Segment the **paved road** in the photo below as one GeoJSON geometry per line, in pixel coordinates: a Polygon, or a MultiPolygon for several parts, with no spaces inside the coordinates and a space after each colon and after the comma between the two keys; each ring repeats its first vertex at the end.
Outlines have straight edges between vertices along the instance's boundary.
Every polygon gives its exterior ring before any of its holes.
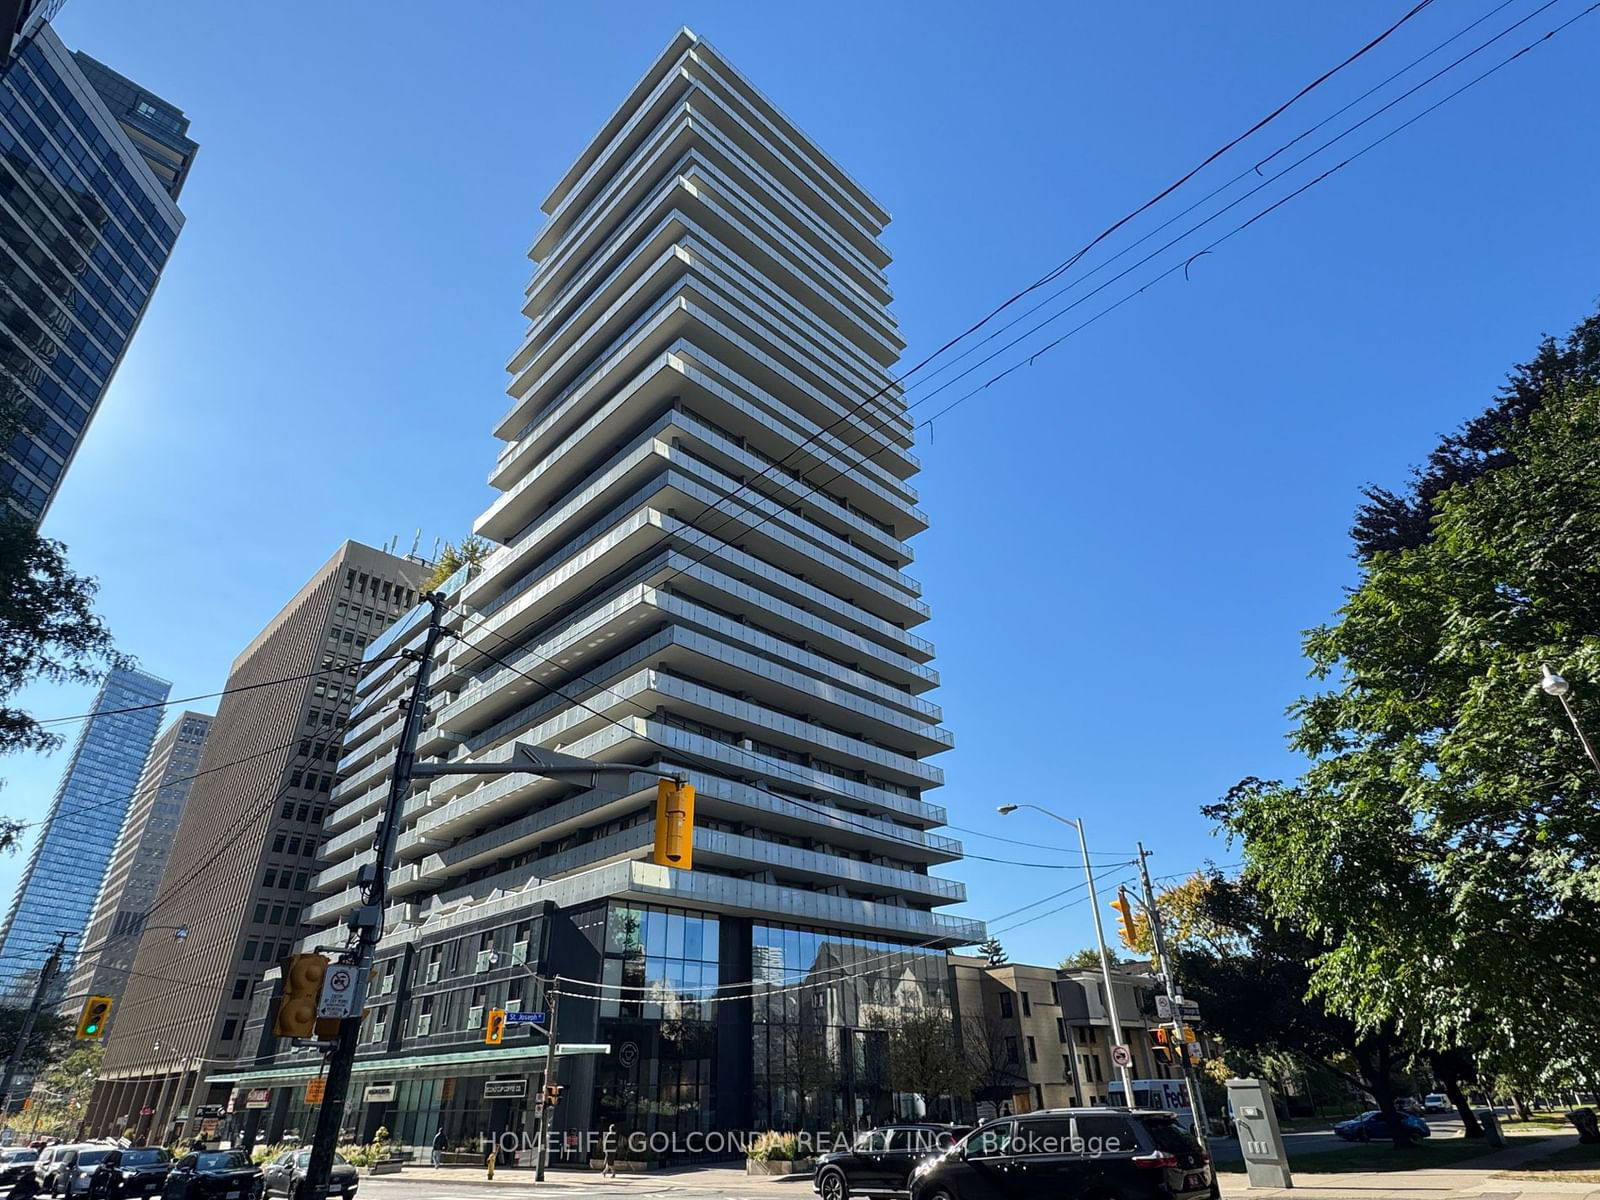
{"type": "MultiPolygon", "coordinates": [[[[1302,1133],[1286,1132],[1284,1136],[1291,1165],[1298,1156],[1346,1147],[1352,1144],[1341,1139],[1329,1130],[1302,1133]]],[[[1432,1139],[1439,1139],[1462,1136],[1462,1124],[1458,1116],[1428,1115],[1426,1119],[1432,1131],[1432,1139]]],[[[1213,1138],[1211,1146],[1213,1155],[1218,1162],[1238,1162],[1242,1157],[1237,1139],[1213,1138]]]]}

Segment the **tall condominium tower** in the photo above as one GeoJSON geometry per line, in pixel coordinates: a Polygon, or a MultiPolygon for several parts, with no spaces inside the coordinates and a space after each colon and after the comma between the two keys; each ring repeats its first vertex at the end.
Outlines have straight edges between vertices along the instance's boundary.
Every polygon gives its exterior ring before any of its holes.
{"type": "Polygon", "coordinates": [[[71,757],[38,834],[17,891],[0,930],[0,1001],[26,1004],[50,946],[62,931],[72,934],[50,1001],[63,997],[77,948],[89,944],[81,939],[161,720],[171,684],[137,669],[114,669],[106,676],[92,709],[95,715],[82,722],[71,757]]]}
{"type": "Polygon", "coordinates": [[[197,1072],[229,1061],[240,1053],[242,1028],[254,985],[299,939],[325,828],[346,719],[364,651],[416,600],[428,566],[347,541],[236,658],[208,736],[199,768],[110,1033],[105,1062],[88,1110],[92,1131],[120,1133],[131,1125],[143,1136],[168,1138],[175,1114],[193,1104],[197,1072]]]}
{"type": "Polygon", "coordinates": [[[135,331],[184,222],[174,200],[195,150],[181,112],[88,58],[76,59],[37,13],[0,72],[0,435],[0,502],[30,521],[42,519],[135,331]]]}
{"type": "MultiPolygon", "coordinates": [[[[93,910],[83,934],[62,1012],[75,1014],[83,998],[90,995],[122,996],[140,939],[149,921],[149,912],[173,846],[177,828],[193,784],[213,717],[187,710],[171,722],[152,747],[120,831],[93,910]]],[[[157,920],[157,927],[170,936],[187,937],[186,929],[157,920]]],[[[115,1006],[106,1025],[108,1031],[117,1016],[115,1006]]]]}
{"type": "MultiPolygon", "coordinates": [[[[444,777],[407,802],[349,1123],[426,1145],[442,1120],[449,1137],[525,1127],[543,1065],[543,1039],[516,1032],[491,1051],[482,1046],[485,1011],[559,1003],[561,1042],[601,1048],[559,1060],[560,1125],[662,1132],[846,1123],[911,1104],[888,1087],[884,1020],[915,1007],[949,1007],[945,948],[982,939],[982,924],[938,911],[965,898],[961,885],[932,872],[962,855],[925,792],[942,782],[929,758],[952,744],[931,701],[933,646],[913,632],[929,613],[905,567],[926,517],[916,506],[912,427],[889,371],[904,343],[888,305],[883,207],[710,45],[681,31],[548,195],[524,312],[530,328],[509,362],[511,404],[495,424],[494,499],[475,528],[498,546],[450,597],[453,636],[442,643],[420,755],[472,765],[507,761],[520,741],[610,762],[685,771],[699,791],[692,871],[651,862],[656,779],[635,773],[595,790],[528,775],[444,777]],[[530,972],[577,981],[545,997],[530,972]]],[[[338,937],[385,798],[411,665],[387,660],[367,675],[348,738],[306,947],[338,937]]],[[[278,1090],[266,1137],[311,1121],[292,1085],[315,1068],[285,1054],[215,1082],[278,1090]]]]}

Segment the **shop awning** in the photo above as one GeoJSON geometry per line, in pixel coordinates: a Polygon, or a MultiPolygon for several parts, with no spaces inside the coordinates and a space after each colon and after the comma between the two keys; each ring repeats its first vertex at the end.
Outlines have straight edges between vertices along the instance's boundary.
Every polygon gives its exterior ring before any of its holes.
{"type": "MultiPolygon", "coordinates": [[[[447,1073],[452,1076],[494,1075],[547,1059],[548,1046],[540,1045],[443,1054],[388,1057],[357,1061],[353,1068],[353,1075],[392,1075],[402,1072],[417,1072],[427,1076],[447,1073]]],[[[319,1063],[302,1066],[286,1066],[249,1071],[214,1074],[206,1078],[209,1084],[231,1083],[237,1087],[258,1087],[307,1081],[323,1074],[323,1066],[319,1063]]],[[[610,1053],[610,1044],[571,1043],[557,1046],[556,1057],[610,1053]]]]}

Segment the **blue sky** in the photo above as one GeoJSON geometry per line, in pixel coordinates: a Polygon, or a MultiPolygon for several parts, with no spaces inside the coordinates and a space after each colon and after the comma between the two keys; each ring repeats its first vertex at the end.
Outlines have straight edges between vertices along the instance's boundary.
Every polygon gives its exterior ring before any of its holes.
{"type": "MultiPolygon", "coordinates": [[[[102,584],[102,608],[124,647],[183,695],[220,689],[233,656],[341,541],[458,537],[490,499],[489,471],[541,198],[681,23],[717,46],[896,214],[886,237],[909,365],[1054,264],[1397,18],[1407,5],[748,4],[339,3],[297,23],[272,6],[70,0],[55,24],[63,37],[188,110],[201,150],[182,202],[190,220],[143,325],[46,525],[102,584]]],[[[916,543],[956,750],[942,757],[951,822],[1023,844],[959,833],[973,852],[1054,866],[961,863],[972,915],[989,918],[1080,882],[1070,831],[1036,815],[994,816],[997,803],[1031,801],[1084,817],[1098,861],[1125,859],[1143,838],[1158,875],[1234,859],[1197,811],[1241,776],[1290,774],[1284,708],[1305,686],[1299,631],[1327,617],[1354,576],[1346,532],[1363,482],[1398,483],[1439,433],[1482,408],[1510,365],[1593,309],[1598,294],[1592,68],[1600,37],[1597,13],[1396,138],[1050,353],[919,432],[923,504],[934,524],[916,543]]],[[[1499,3],[1458,0],[1430,7],[1391,40],[1209,172],[1107,245],[1114,251],[1499,3]]],[[[1051,962],[1091,940],[1087,908],[1050,905],[1002,939],[1017,961],[1051,962]]],[[[5,760],[0,810],[31,818],[46,807],[66,755],[5,760]]],[[[1475,63],[1487,65],[1583,7],[1561,0],[1475,63]]],[[[83,711],[85,690],[33,688],[25,699],[43,717],[83,711]]],[[[1514,0],[1429,69],[1534,9],[1539,0],[1514,0]]],[[[1348,141],[1354,148],[1428,102],[1420,96],[1348,141]]],[[[1173,259],[1167,257],[1096,298],[1107,303],[1173,259]]],[[[13,887],[22,857],[0,862],[0,895],[13,887]]]]}

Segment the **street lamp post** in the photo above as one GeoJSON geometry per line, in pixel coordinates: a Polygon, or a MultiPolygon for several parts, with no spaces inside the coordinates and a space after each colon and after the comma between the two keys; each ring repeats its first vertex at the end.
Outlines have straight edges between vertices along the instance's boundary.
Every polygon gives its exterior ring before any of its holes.
{"type": "Polygon", "coordinates": [[[1572,706],[1569,697],[1571,685],[1564,677],[1552,671],[1548,664],[1543,664],[1540,686],[1545,693],[1558,699],[1564,710],[1586,755],[1597,771],[1600,772],[1600,759],[1585,733],[1572,706]]]}
{"type": "MultiPolygon", "coordinates": [[[[1114,986],[1083,824],[1080,820],[1070,819],[1035,804],[1006,804],[998,807],[997,811],[1002,815],[1008,815],[1020,808],[1030,808],[1076,829],[1079,837],[1094,928],[1101,965],[1108,1013],[1112,1028],[1112,1048],[1122,1044],[1123,1030],[1118,1011],[1114,986]]],[[[1118,1065],[1123,1086],[1124,1104],[1130,1107],[1134,1104],[1134,1091],[1130,1066],[1118,1065]]]]}

